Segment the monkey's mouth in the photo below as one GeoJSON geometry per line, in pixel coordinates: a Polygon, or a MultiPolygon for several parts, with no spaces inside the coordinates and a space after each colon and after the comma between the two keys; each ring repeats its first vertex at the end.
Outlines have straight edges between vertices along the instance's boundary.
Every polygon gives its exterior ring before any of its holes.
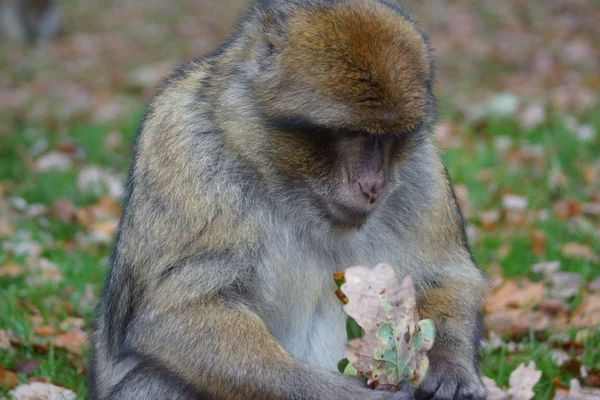
{"type": "Polygon", "coordinates": [[[349,228],[359,228],[365,223],[370,214],[370,212],[352,207],[346,205],[338,202],[326,202],[325,207],[328,217],[335,226],[349,228]]]}

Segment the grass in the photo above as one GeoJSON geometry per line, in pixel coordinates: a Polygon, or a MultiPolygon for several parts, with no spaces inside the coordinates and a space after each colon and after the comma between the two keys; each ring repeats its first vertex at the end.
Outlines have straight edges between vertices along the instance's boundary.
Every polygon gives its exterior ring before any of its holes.
{"type": "MultiPolygon", "coordinates": [[[[561,122],[559,117],[551,115],[541,127],[526,130],[521,128],[516,118],[489,120],[482,124],[470,124],[457,115],[448,115],[459,127],[462,146],[446,150],[445,159],[454,183],[467,187],[473,210],[499,209],[502,193],[509,190],[527,197],[530,210],[550,209],[557,198],[570,198],[586,202],[591,189],[599,191],[598,183],[594,188],[583,179],[582,167],[596,160],[600,150],[599,139],[584,145],[561,122]],[[494,138],[501,135],[510,137],[515,148],[526,146],[543,146],[542,162],[513,165],[494,147],[494,138]],[[558,169],[567,177],[566,185],[558,189],[549,187],[550,174],[558,169]],[[486,182],[479,177],[482,169],[490,170],[494,182],[486,182]]],[[[48,325],[60,321],[70,315],[80,316],[88,322],[84,329],[89,329],[93,313],[92,308],[80,308],[80,299],[90,283],[98,294],[107,270],[106,260],[111,246],[97,245],[84,247],[64,245],[74,242],[83,228],[76,223],[66,224],[50,217],[43,225],[36,219],[22,216],[15,222],[15,231],[40,243],[43,257],[58,265],[65,278],[60,282],[33,287],[26,285],[26,276],[0,277],[0,329],[9,329],[25,343],[11,352],[0,349],[0,364],[9,370],[21,359],[34,359],[42,363],[33,375],[49,378],[53,383],[74,390],[81,399],[85,396],[85,357],[73,357],[64,350],[52,347],[44,354],[38,353],[33,343],[31,314],[39,314],[48,325]]],[[[1,137],[0,154],[0,184],[6,198],[17,197],[25,199],[28,204],[39,203],[49,206],[58,199],[67,197],[77,206],[87,206],[98,200],[98,196],[82,194],[76,186],[77,170],[82,166],[92,164],[125,173],[129,164],[129,150],[140,114],[118,127],[124,138],[122,146],[113,151],[104,150],[104,140],[115,128],[98,125],[82,125],[73,127],[66,132],[41,131],[28,128],[6,116],[2,117],[12,134],[1,137]],[[26,156],[41,140],[47,140],[49,149],[66,140],[73,140],[85,156],[68,171],[36,173],[27,167],[26,156]]],[[[494,232],[480,231],[473,245],[477,260],[484,269],[494,260],[498,260],[505,276],[538,278],[528,267],[539,261],[560,260],[562,270],[580,273],[587,282],[600,274],[600,267],[587,261],[564,258],[560,252],[561,245],[567,242],[589,243],[595,252],[600,253],[600,244],[592,232],[574,230],[550,212],[548,220],[534,222],[526,227],[503,228],[494,232]],[[537,255],[532,250],[530,233],[533,228],[542,231],[547,235],[548,243],[542,253],[537,255]],[[499,248],[510,245],[510,250],[504,258],[498,259],[499,248]]],[[[552,380],[556,376],[565,386],[574,375],[556,366],[549,356],[551,343],[548,337],[539,337],[533,333],[522,342],[524,349],[514,352],[501,349],[485,352],[482,371],[501,385],[507,385],[509,376],[519,363],[533,360],[544,373],[536,388],[537,399],[550,399],[555,389],[552,380]]],[[[585,346],[582,360],[590,367],[600,368],[600,335],[596,334],[585,346]]],[[[10,261],[20,265],[26,262],[25,256],[10,255],[0,250],[0,264],[10,261]]],[[[600,133],[600,112],[582,117],[582,122],[592,124],[600,133]]],[[[474,216],[470,221],[475,228],[481,225],[474,216]]],[[[0,386],[0,397],[7,395],[7,388],[0,386]]],[[[19,379],[23,383],[30,375],[20,374],[19,379]]]]}

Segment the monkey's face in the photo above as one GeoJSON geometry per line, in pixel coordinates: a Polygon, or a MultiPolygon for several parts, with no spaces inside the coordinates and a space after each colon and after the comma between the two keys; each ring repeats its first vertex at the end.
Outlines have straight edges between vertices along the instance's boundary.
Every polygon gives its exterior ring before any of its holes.
{"type": "MultiPolygon", "coordinates": [[[[399,135],[379,135],[334,131],[301,124],[278,129],[271,135],[270,158],[285,183],[294,195],[310,201],[322,216],[336,226],[353,228],[362,225],[367,219],[386,199],[390,191],[394,189],[394,166],[404,152],[407,138],[399,135]]],[[[292,197],[289,201],[297,200],[292,197]]]]}

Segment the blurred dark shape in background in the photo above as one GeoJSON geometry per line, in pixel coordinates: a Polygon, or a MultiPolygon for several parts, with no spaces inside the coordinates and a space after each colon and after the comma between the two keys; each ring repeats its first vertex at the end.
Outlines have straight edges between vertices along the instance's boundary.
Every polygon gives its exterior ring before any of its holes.
{"type": "Polygon", "coordinates": [[[2,0],[0,3],[0,36],[5,40],[9,40],[19,42],[35,42],[42,43],[58,34],[61,28],[61,15],[59,6],[55,0],[2,0]]]}

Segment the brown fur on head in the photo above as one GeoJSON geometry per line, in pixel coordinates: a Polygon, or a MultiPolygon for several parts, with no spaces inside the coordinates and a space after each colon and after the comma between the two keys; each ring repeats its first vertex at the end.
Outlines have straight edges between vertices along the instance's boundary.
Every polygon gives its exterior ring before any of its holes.
{"type": "Polygon", "coordinates": [[[317,1],[310,7],[303,6],[292,9],[288,17],[283,21],[270,14],[267,7],[260,16],[266,28],[266,51],[272,53],[271,59],[263,65],[264,69],[257,79],[255,91],[261,109],[267,118],[277,120],[295,119],[299,115],[313,124],[326,127],[349,128],[367,133],[403,133],[416,129],[426,116],[431,102],[430,93],[432,75],[429,50],[425,38],[403,14],[385,3],[373,0],[351,0],[338,2],[317,1]],[[285,34],[275,36],[267,33],[274,26],[285,34]]]}

